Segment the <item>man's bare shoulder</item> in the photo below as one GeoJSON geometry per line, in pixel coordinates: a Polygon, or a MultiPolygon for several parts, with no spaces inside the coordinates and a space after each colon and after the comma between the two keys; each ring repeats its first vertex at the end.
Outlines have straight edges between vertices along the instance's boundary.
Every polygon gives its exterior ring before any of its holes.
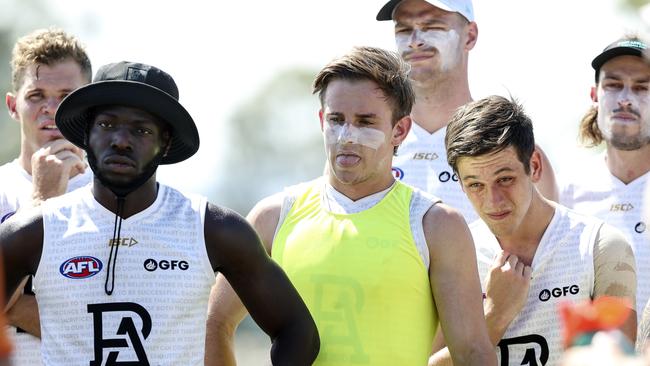
{"type": "Polygon", "coordinates": [[[435,231],[446,230],[450,228],[463,227],[467,227],[467,223],[461,213],[456,209],[446,204],[440,202],[431,206],[424,216],[423,221],[426,233],[427,229],[428,228],[435,231]]]}
{"type": "Polygon", "coordinates": [[[16,233],[28,230],[35,225],[40,225],[42,228],[43,216],[41,207],[23,207],[5,221],[4,221],[0,227],[2,233],[16,233]]]}
{"type": "Polygon", "coordinates": [[[459,245],[469,240],[471,243],[471,235],[467,224],[461,213],[456,209],[443,203],[437,203],[429,208],[423,219],[423,226],[426,239],[430,252],[438,248],[444,250],[449,245],[459,245]]]}
{"type": "Polygon", "coordinates": [[[287,196],[286,192],[282,191],[274,194],[270,196],[264,198],[257,203],[251,210],[247,216],[247,219],[252,223],[256,222],[260,220],[264,221],[266,220],[275,218],[276,223],[279,217],[282,207],[284,201],[287,196]]]}

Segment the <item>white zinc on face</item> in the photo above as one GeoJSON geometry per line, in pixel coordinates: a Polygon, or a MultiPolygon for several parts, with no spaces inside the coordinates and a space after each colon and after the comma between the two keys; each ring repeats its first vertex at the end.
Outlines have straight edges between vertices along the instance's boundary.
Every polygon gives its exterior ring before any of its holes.
{"type": "Polygon", "coordinates": [[[448,71],[458,64],[461,58],[461,54],[459,46],[460,36],[454,29],[444,30],[425,30],[415,29],[410,33],[402,33],[396,34],[396,42],[398,51],[402,56],[413,51],[412,45],[417,44],[421,44],[420,48],[424,49],[433,48],[437,50],[439,55],[441,71],[448,71]]]}
{"type": "Polygon", "coordinates": [[[639,148],[650,142],[650,95],[638,95],[631,92],[628,86],[616,92],[608,91],[604,91],[600,97],[601,104],[605,104],[606,111],[614,111],[614,115],[603,113],[599,113],[597,119],[598,127],[604,138],[614,146],[623,150],[634,150],[639,148]],[[630,102],[631,106],[627,108],[621,108],[618,103],[619,100],[625,100],[630,102]],[[626,116],[622,113],[627,113],[632,115],[638,119],[633,119],[632,116],[626,116]]]}
{"type": "Polygon", "coordinates": [[[598,106],[597,125],[605,140],[614,147],[621,150],[636,150],[650,143],[650,69],[640,58],[633,56],[622,56],[614,59],[603,66],[601,73],[601,80],[597,89],[598,106]]]}
{"type": "Polygon", "coordinates": [[[349,123],[345,123],[333,125],[326,124],[323,132],[326,145],[356,144],[368,147],[375,150],[382,146],[386,141],[386,137],[385,133],[379,130],[367,127],[356,127],[349,123]]]}

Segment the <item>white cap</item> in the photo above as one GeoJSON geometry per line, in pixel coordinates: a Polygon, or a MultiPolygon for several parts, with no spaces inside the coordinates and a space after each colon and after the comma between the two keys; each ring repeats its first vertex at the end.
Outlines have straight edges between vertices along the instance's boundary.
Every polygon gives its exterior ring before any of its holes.
{"type": "MultiPolygon", "coordinates": [[[[436,7],[446,11],[458,13],[464,17],[470,22],[474,22],[474,15],[472,1],[470,0],[424,0],[427,2],[436,7]]],[[[390,0],[385,4],[377,14],[376,19],[380,21],[385,20],[392,20],[393,13],[397,5],[403,0],[390,0]]]]}

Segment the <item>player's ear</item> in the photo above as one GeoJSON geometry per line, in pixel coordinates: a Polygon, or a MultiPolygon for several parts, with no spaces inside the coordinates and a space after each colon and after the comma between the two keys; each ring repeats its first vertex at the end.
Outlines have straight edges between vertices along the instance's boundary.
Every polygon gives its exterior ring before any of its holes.
{"type": "Polygon", "coordinates": [[[320,110],[319,108],[318,114],[320,125],[321,131],[325,130],[324,129],[324,112],[322,108],[320,110]]]}
{"type": "Polygon", "coordinates": [[[410,130],[412,125],[412,121],[411,117],[407,115],[398,120],[394,125],[392,130],[391,143],[394,146],[399,146],[407,136],[410,130]]]}
{"type": "Polygon", "coordinates": [[[13,93],[9,92],[7,93],[6,94],[6,104],[9,114],[12,118],[13,119],[20,122],[20,118],[16,110],[16,97],[13,93]]]}

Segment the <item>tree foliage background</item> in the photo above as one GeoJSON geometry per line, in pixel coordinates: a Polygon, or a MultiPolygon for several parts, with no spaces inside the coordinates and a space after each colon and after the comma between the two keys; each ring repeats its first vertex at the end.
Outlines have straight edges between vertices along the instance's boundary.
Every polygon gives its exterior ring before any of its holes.
{"type": "Polygon", "coordinates": [[[317,96],[311,94],[311,84],[316,74],[316,70],[293,68],[279,73],[237,109],[224,128],[226,136],[225,140],[226,148],[222,159],[224,166],[219,172],[219,182],[213,200],[245,215],[257,201],[264,197],[280,191],[285,187],[320,176],[325,166],[325,157],[322,138],[317,115],[319,104],[317,96]]]}

